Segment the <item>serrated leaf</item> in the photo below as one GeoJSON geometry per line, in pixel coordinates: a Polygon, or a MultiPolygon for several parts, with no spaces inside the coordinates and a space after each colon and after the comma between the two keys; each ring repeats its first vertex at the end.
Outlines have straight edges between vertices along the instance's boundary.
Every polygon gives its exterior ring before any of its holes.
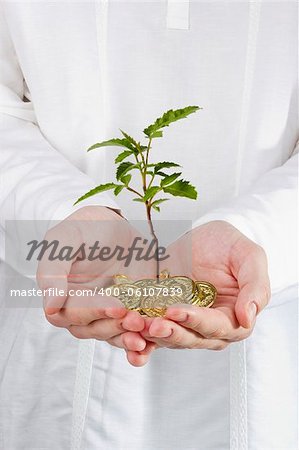
{"type": "Polygon", "coordinates": [[[190,198],[195,200],[197,197],[197,193],[196,188],[187,181],[185,180],[179,180],[177,181],[176,181],[170,185],[163,187],[163,191],[170,194],[174,196],[178,196],[190,198]]]}
{"type": "Polygon", "coordinates": [[[163,131],[159,131],[161,130],[153,132],[150,136],[152,137],[150,138],[158,138],[163,137],[163,131]]]}
{"type": "Polygon", "coordinates": [[[99,193],[109,190],[113,189],[118,186],[117,184],[113,183],[105,183],[107,184],[102,184],[97,186],[79,198],[74,204],[75,205],[84,200],[99,193]]]}
{"type": "Polygon", "coordinates": [[[161,190],[161,187],[159,186],[153,186],[148,189],[143,197],[144,200],[148,200],[152,198],[155,194],[161,190]]]}
{"type": "Polygon", "coordinates": [[[159,175],[164,177],[168,176],[166,173],[159,170],[159,171],[156,172],[156,175],[159,175]]]}
{"type": "Polygon", "coordinates": [[[114,190],[114,194],[115,196],[119,195],[119,194],[125,187],[125,185],[118,185],[114,190]]]}
{"type": "Polygon", "coordinates": [[[127,174],[129,175],[124,175],[119,179],[127,186],[131,180],[132,176],[133,175],[127,174]]]}
{"type": "Polygon", "coordinates": [[[152,205],[157,205],[169,200],[169,198],[160,198],[162,199],[158,199],[153,202],[152,205]]]}
{"type": "Polygon", "coordinates": [[[152,205],[155,210],[159,212],[160,212],[160,210],[159,206],[153,205],[152,205]]]}
{"type": "Polygon", "coordinates": [[[124,138],[125,139],[114,138],[116,139],[112,139],[98,143],[95,144],[88,148],[87,151],[89,151],[93,150],[97,148],[111,146],[115,146],[124,147],[129,149],[133,151],[135,151],[135,149],[128,140],[124,138]]]}
{"type": "Polygon", "coordinates": [[[124,159],[133,154],[134,154],[134,152],[130,150],[125,150],[119,154],[115,159],[115,163],[119,163],[123,161],[124,159]]]}
{"type": "Polygon", "coordinates": [[[117,180],[120,180],[122,176],[126,174],[129,171],[135,168],[139,167],[139,164],[134,164],[131,162],[122,162],[117,168],[116,172],[116,176],[117,180]]]}
{"type": "Polygon", "coordinates": [[[120,128],[120,130],[124,137],[131,145],[135,150],[135,153],[139,151],[138,150],[139,143],[136,142],[138,141],[135,141],[133,137],[132,137],[122,130],[120,128]]]}
{"type": "Polygon", "coordinates": [[[162,179],[160,184],[162,187],[166,186],[170,184],[178,178],[182,173],[183,172],[177,172],[179,173],[174,173],[170,175],[168,175],[162,179]]]}
{"type": "Polygon", "coordinates": [[[154,170],[156,174],[157,173],[161,170],[159,169],[174,167],[180,167],[180,165],[172,162],[163,161],[165,162],[161,162],[154,164],[155,168],[154,170]]]}
{"type": "Polygon", "coordinates": [[[166,198],[161,198],[163,199],[158,199],[156,200],[151,204],[153,208],[159,212],[160,212],[160,207],[158,205],[170,199],[166,198]]]}
{"type": "Polygon", "coordinates": [[[187,107],[175,110],[170,110],[166,112],[152,124],[143,130],[144,134],[149,137],[154,137],[152,136],[160,130],[160,129],[165,127],[178,120],[185,118],[199,109],[201,109],[197,106],[187,106],[187,107]]]}

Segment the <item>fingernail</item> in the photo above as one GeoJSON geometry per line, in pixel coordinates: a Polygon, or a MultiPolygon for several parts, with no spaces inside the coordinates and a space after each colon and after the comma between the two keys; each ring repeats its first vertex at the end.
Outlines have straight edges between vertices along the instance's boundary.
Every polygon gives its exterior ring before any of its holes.
{"type": "Polygon", "coordinates": [[[157,332],[155,336],[152,337],[163,338],[167,338],[171,336],[172,332],[172,330],[164,330],[160,332],[157,332]]]}
{"type": "Polygon", "coordinates": [[[106,308],[105,310],[105,314],[110,318],[115,319],[123,317],[127,314],[127,310],[124,308],[106,308]]]}
{"type": "Polygon", "coordinates": [[[166,338],[170,337],[172,333],[172,329],[169,329],[165,328],[163,329],[159,329],[155,332],[156,331],[149,331],[151,337],[162,338],[166,338]]]}
{"type": "Polygon", "coordinates": [[[142,341],[138,341],[136,344],[136,349],[133,350],[140,352],[144,351],[144,350],[146,346],[146,341],[144,340],[142,341]]]}
{"type": "Polygon", "coordinates": [[[256,317],[257,309],[257,307],[255,303],[251,303],[250,305],[249,303],[248,312],[249,317],[250,321],[251,326],[252,325],[256,317]]]}
{"type": "Polygon", "coordinates": [[[180,311],[167,311],[166,316],[171,319],[178,322],[183,322],[187,320],[188,315],[186,312],[180,311]]]}

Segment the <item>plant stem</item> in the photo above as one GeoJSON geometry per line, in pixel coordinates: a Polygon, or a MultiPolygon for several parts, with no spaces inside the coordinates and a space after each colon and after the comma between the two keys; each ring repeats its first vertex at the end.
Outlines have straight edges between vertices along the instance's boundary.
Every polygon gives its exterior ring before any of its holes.
{"type": "Polygon", "coordinates": [[[155,174],[153,174],[151,179],[147,187],[149,189],[151,186],[154,180],[155,176],[155,174]]]}
{"type": "MultiPolygon", "coordinates": [[[[150,201],[146,200],[145,204],[146,208],[147,217],[149,228],[155,244],[156,267],[156,279],[159,280],[160,273],[159,262],[159,257],[158,252],[159,242],[154,229],[151,217],[151,205],[150,201]]],[[[149,138],[149,142],[146,151],[146,157],[144,158],[143,154],[141,149],[139,149],[139,153],[141,157],[143,165],[143,169],[140,170],[142,176],[143,190],[144,194],[146,194],[147,190],[151,185],[153,181],[154,177],[153,175],[147,187],[147,180],[146,173],[148,168],[148,164],[149,154],[151,146],[152,138],[149,138]]],[[[138,195],[142,196],[138,192],[138,195]]]]}
{"type": "Polygon", "coordinates": [[[155,247],[156,265],[156,279],[159,280],[160,274],[160,268],[158,251],[159,243],[157,236],[156,236],[151,217],[151,205],[149,201],[146,201],[145,205],[146,205],[147,218],[151,234],[155,243],[155,247]]]}
{"type": "Polygon", "coordinates": [[[142,194],[141,194],[134,189],[128,186],[126,186],[126,189],[133,193],[134,193],[140,197],[143,198],[142,194]]]}
{"type": "Polygon", "coordinates": [[[145,157],[146,166],[148,165],[148,161],[149,153],[151,147],[150,147],[152,142],[152,138],[150,136],[149,141],[146,152],[146,159],[145,157]]]}

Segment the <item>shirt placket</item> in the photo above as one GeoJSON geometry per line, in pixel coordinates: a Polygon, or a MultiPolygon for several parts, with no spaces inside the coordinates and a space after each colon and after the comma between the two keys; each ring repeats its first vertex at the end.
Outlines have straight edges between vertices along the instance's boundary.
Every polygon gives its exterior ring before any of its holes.
{"type": "Polygon", "coordinates": [[[175,29],[188,30],[190,26],[189,14],[190,4],[190,0],[179,0],[181,1],[173,0],[168,0],[167,5],[167,29],[175,29]]]}

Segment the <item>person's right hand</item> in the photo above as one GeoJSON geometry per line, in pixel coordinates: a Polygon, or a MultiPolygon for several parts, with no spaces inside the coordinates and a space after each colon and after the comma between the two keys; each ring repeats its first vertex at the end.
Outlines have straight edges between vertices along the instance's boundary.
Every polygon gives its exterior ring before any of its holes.
{"type": "MultiPolygon", "coordinates": [[[[45,315],[48,321],[55,326],[66,328],[74,336],[80,339],[88,339],[92,338],[106,341],[112,345],[125,349],[130,363],[136,366],[140,366],[146,363],[151,352],[155,349],[155,344],[146,341],[139,333],[144,329],[145,323],[143,317],[136,312],[126,310],[119,300],[114,297],[108,297],[101,294],[95,295],[87,295],[87,290],[90,294],[95,288],[100,289],[113,283],[113,275],[120,273],[125,274],[134,279],[151,277],[153,273],[153,264],[149,262],[136,263],[133,259],[127,268],[124,260],[120,261],[115,257],[105,261],[99,259],[91,260],[87,258],[80,260],[81,254],[69,261],[57,259],[53,260],[48,259],[52,248],[48,248],[38,265],[37,280],[39,287],[49,293],[44,302],[45,315]],[[64,295],[52,295],[51,288],[62,291],[64,295]]],[[[44,239],[50,242],[58,240],[60,249],[67,246],[77,250],[84,243],[86,251],[98,241],[99,248],[104,246],[113,249],[119,246],[127,250],[134,238],[138,237],[138,232],[124,219],[110,208],[94,206],[81,208],[66,219],[48,231],[44,239]]]]}

